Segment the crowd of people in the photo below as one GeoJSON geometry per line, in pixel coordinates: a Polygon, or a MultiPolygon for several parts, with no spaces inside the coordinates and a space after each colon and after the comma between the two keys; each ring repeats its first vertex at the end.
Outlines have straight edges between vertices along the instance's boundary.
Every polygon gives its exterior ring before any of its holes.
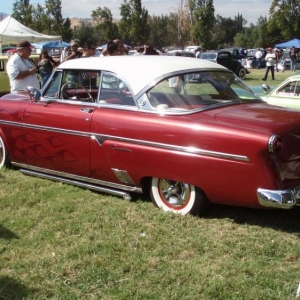
{"type": "Polygon", "coordinates": [[[290,70],[295,73],[297,66],[297,62],[300,57],[296,48],[294,46],[289,49],[288,53],[282,49],[273,48],[270,47],[265,50],[260,48],[257,49],[254,56],[252,60],[252,67],[254,68],[261,69],[265,67],[266,71],[265,75],[262,79],[264,82],[267,78],[270,71],[273,80],[275,80],[275,71],[280,72],[278,71],[284,72],[286,68],[287,60],[288,58],[290,62],[290,70]]]}
{"type": "MultiPolygon", "coordinates": [[[[286,60],[285,58],[283,49],[280,50],[276,48],[271,48],[271,47],[267,49],[267,55],[263,58],[266,62],[266,71],[264,77],[261,79],[264,81],[267,79],[269,71],[271,72],[272,80],[275,80],[275,69],[278,73],[281,70],[283,73],[286,67],[286,60]]],[[[290,61],[290,70],[293,72],[297,71],[296,70],[297,63],[298,57],[298,53],[297,49],[293,46],[289,51],[288,53],[290,61]]]]}
{"type": "MultiPolygon", "coordinates": [[[[54,68],[60,64],[61,62],[73,59],[84,58],[94,56],[96,51],[96,47],[94,43],[90,41],[86,42],[84,46],[80,49],[78,42],[72,41],[69,49],[67,48],[62,49],[60,56],[59,62],[55,61],[46,49],[42,50],[39,58],[36,64],[29,58],[32,53],[32,46],[30,42],[26,40],[18,42],[16,49],[16,53],[9,58],[7,65],[7,73],[9,78],[11,93],[16,93],[25,89],[29,86],[39,89],[45,84],[51,75],[54,68]],[[41,83],[39,80],[40,77],[41,83]]],[[[103,56],[124,55],[128,54],[128,50],[120,40],[115,40],[108,43],[106,49],[104,49],[101,55],[103,56]]]]}
{"type": "MultiPolygon", "coordinates": [[[[77,41],[71,41],[70,48],[65,48],[61,50],[59,61],[54,60],[47,50],[42,50],[40,57],[36,66],[29,58],[32,51],[32,46],[29,41],[24,40],[18,43],[16,54],[9,59],[7,65],[7,71],[10,82],[11,92],[15,93],[21,90],[26,90],[27,86],[39,88],[43,87],[51,75],[55,67],[59,65],[59,63],[73,59],[85,58],[95,56],[97,48],[93,42],[88,41],[80,48],[77,41]],[[41,82],[39,82],[37,74],[39,73],[40,75],[41,82]]],[[[262,49],[258,48],[252,62],[254,68],[261,69],[264,60],[266,64],[266,71],[264,76],[262,79],[263,81],[267,80],[269,72],[271,73],[272,80],[275,80],[275,70],[284,72],[285,68],[285,59],[283,50],[268,48],[265,57],[262,49]]],[[[128,55],[129,49],[118,39],[108,42],[106,46],[102,51],[100,56],[107,56],[128,55]]],[[[291,71],[295,71],[297,66],[298,52],[296,48],[292,47],[289,52],[290,66],[291,71]]],[[[159,55],[159,52],[150,46],[145,45],[137,48],[137,54],[142,55],[159,55]]]]}

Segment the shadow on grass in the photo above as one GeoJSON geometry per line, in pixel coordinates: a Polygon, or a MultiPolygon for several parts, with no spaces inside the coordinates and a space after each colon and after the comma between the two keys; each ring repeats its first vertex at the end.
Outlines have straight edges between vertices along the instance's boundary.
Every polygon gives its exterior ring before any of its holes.
{"type": "Polygon", "coordinates": [[[271,228],[294,234],[300,238],[300,206],[290,210],[276,209],[257,209],[237,207],[230,206],[216,205],[212,205],[210,211],[204,216],[201,218],[219,218],[217,219],[227,218],[232,219],[235,223],[240,224],[245,224],[254,225],[271,228]]]}
{"type": "Polygon", "coordinates": [[[1,238],[6,239],[18,239],[19,237],[11,231],[8,229],[4,227],[0,224],[0,240],[1,238]]]}
{"type": "Polygon", "coordinates": [[[25,286],[13,279],[9,277],[5,276],[0,276],[0,300],[5,300],[24,299],[28,296],[34,294],[35,291],[31,289],[31,290],[26,288],[25,286]]]}

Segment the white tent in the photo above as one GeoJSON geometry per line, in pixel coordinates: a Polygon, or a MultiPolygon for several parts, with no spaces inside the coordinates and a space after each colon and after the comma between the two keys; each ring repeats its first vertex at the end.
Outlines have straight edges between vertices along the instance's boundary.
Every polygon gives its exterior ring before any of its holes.
{"type": "Polygon", "coordinates": [[[2,45],[5,44],[13,44],[13,43],[17,44],[17,42],[23,40],[27,40],[30,42],[43,42],[51,40],[61,40],[61,36],[55,36],[45,35],[37,32],[23,25],[11,16],[7,16],[5,19],[0,22],[0,53],[2,53],[2,45]]]}

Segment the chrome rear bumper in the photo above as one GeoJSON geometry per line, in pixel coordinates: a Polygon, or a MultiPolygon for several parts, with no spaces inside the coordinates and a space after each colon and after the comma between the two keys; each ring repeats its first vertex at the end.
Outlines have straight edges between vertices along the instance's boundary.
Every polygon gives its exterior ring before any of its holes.
{"type": "Polygon", "coordinates": [[[257,195],[259,204],[265,207],[271,207],[275,208],[288,209],[292,208],[297,205],[300,205],[300,186],[290,190],[271,190],[263,189],[259,188],[257,191],[257,195]]]}

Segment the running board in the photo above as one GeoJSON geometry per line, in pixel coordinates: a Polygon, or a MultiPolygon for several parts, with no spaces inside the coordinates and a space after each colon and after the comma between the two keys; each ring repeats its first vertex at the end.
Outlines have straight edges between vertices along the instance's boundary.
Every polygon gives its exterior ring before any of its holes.
{"type": "Polygon", "coordinates": [[[51,180],[61,182],[72,185],[85,188],[90,190],[94,190],[96,191],[114,195],[119,196],[124,198],[122,199],[129,201],[131,200],[131,196],[130,194],[126,192],[113,189],[94,185],[87,183],[80,182],[75,180],[72,180],[65,178],[55,176],[29,170],[24,169],[20,169],[20,171],[24,174],[51,180]]]}

